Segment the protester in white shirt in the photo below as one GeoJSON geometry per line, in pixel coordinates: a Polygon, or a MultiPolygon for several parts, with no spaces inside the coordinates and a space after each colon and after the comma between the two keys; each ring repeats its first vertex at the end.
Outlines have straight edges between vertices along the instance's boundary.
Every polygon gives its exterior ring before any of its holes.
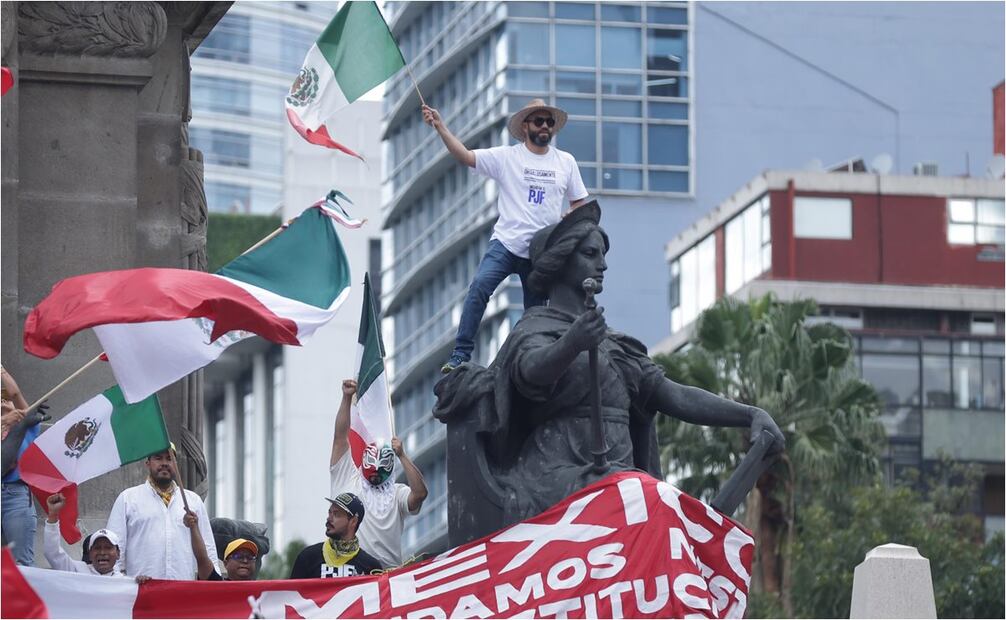
{"type": "Polygon", "coordinates": [[[72,559],[63,548],[60,541],[61,536],[58,521],[59,515],[65,504],[65,495],[58,493],[47,497],[48,518],[45,525],[43,540],[43,553],[52,568],[63,571],[106,576],[126,576],[116,566],[120,556],[118,536],[112,531],[107,529],[100,529],[92,535],[90,551],[91,564],[72,559]]]}
{"type": "Polygon", "coordinates": [[[522,283],[524,308],[545,304],[546,299],[528,288],[527,279],[530,272],[529,245],[534,232],[558,222],[563,216],[564,204],[568,200],[571,210],[586,202],[587,192],[573,155],[548,145],[567,121],[567,112],[536,99],[510,117],[508,131],[520,144],[470,151],[448,129],[435,109],[423,105],[424,121],[436,130],[452,156],[459,162],[475,169],[477,173],[495,180],[498,186],[498,217],[488,248],[479,265],[463,305],[454,350],[441,372],[448,373],[471,359],[475,337],[489,298],[500,283],[511,274],[518,274],[522,283]]]}
{"type": "Polygon", "coordinates": [[[350,410],[352,398],[357,390],[357,381],[347,378],[342,385],[343,397],[336,419],[330,463],[331,492],[333,498],[347,492],[358,496],[364,505],[366,517],[359,525],[357,533],[359,544],[386,567],[400,566],[403,561],[401,554],[401,540],[406,514],[417,515],[428,493],[422,474],[407,456],[399,439],[393,438],[390,446],[371,444],[365,447],[362,467],[358,467],[353,459],[348,438],[350,427],[350,410]],[[400,460],[408,485],[395,482],[392,476],[395,456],[400,460]]]}
{"type": "MultiPolygon", "coordinates": [[[[184,524],[185,511],[184,502],[174,481],[175,461],[170,450],[146,458],[149,477],[144,483],[124,490],[115,501],[106,526],[120,536],[121,563],[129,575],[145,575],[161,579],[191,580],[197,578],[197,564],[191,548],[189,529],[184,524]]],[[[213,559],[216,570],[221,571],[216,561],[217,553],[206,509],[200,497],[192,491],[184,490],[189,509],[197,516],[199,529],[206,546],[208,556],[213,559]]]]}

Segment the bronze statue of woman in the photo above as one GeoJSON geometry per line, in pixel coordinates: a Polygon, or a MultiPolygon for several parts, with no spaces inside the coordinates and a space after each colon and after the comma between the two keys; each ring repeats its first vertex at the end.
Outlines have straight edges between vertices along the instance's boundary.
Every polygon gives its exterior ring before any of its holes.
{"type": "Polygon", "coordinates": [[[483,471],[468,472],[488,477],[487,486],[501,494],[502,525],[530,518],[585,486],[615,471],[639,469],[661,476],[653,422],[657,412],[695,424],[750,428],[752,438],[768,431],[772,452],[783,449],[783,435],[766,411],[725,399],[697,388],[680,385],[666,378],[639,341],[608,328],[602,307],[587,309],[584,280],[591,277],[602,290],[609,239],[599,224],[600,208],[596,201],[577,208],[557,224],[537,232],[530,246],[531,270],[528,285],[548,295],[548,305],[529,308],[514,328],[488,370],[470,364],[459,367],[437,385],[438,403],[433,415],[448,423],[470,420],[486,457],[483,471]],[[605,466],[598,468],[592,455],[591,386],[588,351],[596,347],[600,395],[600,417],[607,449],[605,466]]]}

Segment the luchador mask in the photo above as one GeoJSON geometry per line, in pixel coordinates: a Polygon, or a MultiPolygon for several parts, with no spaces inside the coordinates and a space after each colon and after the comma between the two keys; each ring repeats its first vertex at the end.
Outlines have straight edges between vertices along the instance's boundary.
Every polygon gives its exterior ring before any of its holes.
{"type": "Polygon", "coordinates": [[[386,481],[392,473],[394,466],[394,453],[391,447],[386,444],[379,446],[375,443],[367,444],[363,454],[361,469],[364,478],[374,486],[378,486],[386,481]]]}

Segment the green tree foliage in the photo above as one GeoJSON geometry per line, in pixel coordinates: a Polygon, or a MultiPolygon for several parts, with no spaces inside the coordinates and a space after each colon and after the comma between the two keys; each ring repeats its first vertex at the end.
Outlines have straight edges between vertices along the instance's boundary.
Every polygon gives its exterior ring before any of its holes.
{"type": "Polygon", "coordinates": [[[287,544],[286,548],[280,553],[269,554],[266,558],[263,566],[258,575],[258,579],[262,580],[283,579],[289,578],[294,563],[297,557],[307,544],[302,539],[295,539],[287,544]]]}
{"type": "Polygon", "coordinates": [[[207,235],[207,270],[212,273],[244,252],[260,240],[278,228],[282,223],[281,217],[273,216],[215,213],[211,213],[208,220],[207,235]]]}
{"type": "MultiPolygon", "coordinates": [[[[931,488],[924,494],[913,485],[903,483],[891,488],[875,485],[852,489],[843,501],[828,506],[818,503],[801,512],[793,557],[793,606],[797,617],[849,617],[854,569],[872,548],[891,542],[915,547],[930,563],[939,618],[1006,618],[1003,594],[1004,574],[1004,541],[1002,533],[983,543],[981,523],[975,516],[958,512],[970,501],[981,475],[980,468],[944,463],[931,488]]],[[[768,617],[777,610],[764,606],[750,611],[768,617]]]]}
{"type": "MultiPolygon", "coordinates": [[[[752,590],[775,596],[788,616],[792,611],[789,586],[792,574],[790,558],[797,507],[815,498],[836,501],[849,485],[876,482],[879,474],[877,455],[884,436],[877,418],[881,404],[872,386],[860,379],[853,365],[852,340],[847,331],[830,323],[807,325],[805,319],[817,311],[814,301],[779,302],[770,295],[747,303],[724,297],[699,316],[690,348],[683,352],[654,357],[670,378],[768,411],[786,436],[787,452],[764,474],[745,505],[743,518],[759,539],[752,590]]],[[[748,435],[735,429],[703,428],[661,416],[658,429],[664,467],[676,477],[682,490],[707,500],[712,498],[748,448],[748,435]]]]}

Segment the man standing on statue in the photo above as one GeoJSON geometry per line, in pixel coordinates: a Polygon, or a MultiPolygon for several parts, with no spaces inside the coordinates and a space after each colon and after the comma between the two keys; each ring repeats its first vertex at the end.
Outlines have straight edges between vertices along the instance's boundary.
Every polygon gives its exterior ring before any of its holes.
{"type": "Polygon", "coordinates": [[[566,112],[535,98],[526,106],[512,115],[508,123],[508,131],[520,143],[509,146],[470,150],[447,129],[438,111],[425,105],[422,109],[424,121],[435,129],[451,154],[458,161],[498,183],[498,218],[487,250],[481,261],[464,302],[453,353],[441,369],[446,374],[471,359],[476,334],[489,298],[499,284],[511,274],[518,273],[522,284],[525,309],[544,304],[545,298],[527,287],[527,277],[530,271],[529,244],[534,232],[558,222],[564,215],[564,201],[569,201],[571,210],[586,202],[587,192],[573,155],[548,145],[567,122],[566,112]]]}

